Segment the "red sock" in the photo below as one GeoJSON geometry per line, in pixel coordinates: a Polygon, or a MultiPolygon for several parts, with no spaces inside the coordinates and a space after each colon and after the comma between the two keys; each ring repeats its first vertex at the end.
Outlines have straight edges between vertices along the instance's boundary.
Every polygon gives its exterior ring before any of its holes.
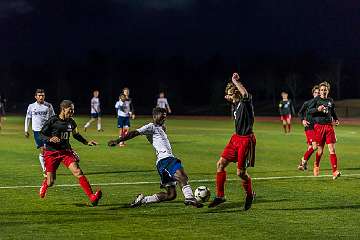
{"type": "Polygon", "coordinates": [[[46,192],[48,188],[47,179],[48,178],[45,178],[42,183],[42,188],[44,192],[46,192]]]}
{"type": "Polygon", "coordinates": [[[335,172],[337,169],[337,158],[336,154],[330,154],[330,159],[332,170],[332,172],[335,172]]]}
{"type": "Polygon", "coordinates": [[[286,134],[287,132],[286,125],[283,125],[284,131],[286,134]]]}
{"type": "Polygon", "coordinates": [[[308,160],[311,156],[313,154],[314,150],[312,147],[309,147],[307,151],[305,152],[304,157],[303,157],[305,161],[309,161],[308,160]]]}
{"type": "Polygon", "coordinates": [[[315,166],[319,167],[320,162],[321,158],[322,155],[319,155],[317,151],[316,153],[315,164],[315,166]]]}
{"type": "Polygon", "coordinates": [[[217,193],[216,196],[219,197],[224,197],[224,189],[226,178],[226,171],[220,171],[222,172],[217,172],[216,175],[216,189],[217,193]]]}
{"type": "Polygon", "coordinates": [[[90,198],[93,193],[93,192],[89,183],[86,177],[84,175],[79,178],[79,183],[81,186],[83,190],[89,198],[90,198]]]}
{"type": "Polygon", "coordinates": [[[288,124],[288,131],[290,134],[291,128],[291,124],[288,124]]]}
{"type": "Polygon", "coordinates": [[[249,175],[247,180],[242,180],[242,186],[247,196],[252,196],[253,192],[252,191],[252,181],[250,176],[249,175]]]}

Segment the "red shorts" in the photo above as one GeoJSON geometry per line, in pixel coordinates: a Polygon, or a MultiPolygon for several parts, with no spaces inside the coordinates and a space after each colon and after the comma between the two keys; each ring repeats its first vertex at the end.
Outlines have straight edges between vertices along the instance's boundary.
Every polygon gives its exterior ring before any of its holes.
{"type": "Polygon", "coordinates": [[[291,114],[287,114],[285,115],[281,115],[280,118],[282,121],[288,121],[289,120],[290,122],[291,118],[291,114]]]}
{"type": "Polygon", "coordinates": [[[336,143],[336,137],[334,129],[332,125],[333,124],[315,124],[314,128],[315,134],[315,141],[316,141],[318,145],[322,146],[326,144],[335,143],[336,143]]]}
{"type": "Polygon", "coordinates": [[[254,134],[243,136],[237,134],[233,134],[229,142],[226,146],[221,156],[223,158],[231,162],[237,162],[237,168],[240,169],[245,168],[249,166],[254,166],[255,156],[255,151],[256,139],[254,134]]]}
{"type": "Polygon", "coordinates": [[[313,144],[311,143],[315,141],[315,131],[313,130],[306,130],[305,133],[308,146],[309,145],[313,144]]]}
{"type": "Polygon", "coordinates": [[[68,168],[71,163],[80,161],[79,160],[79,158],[77,154],[72,150],[69,149],[65,150],[61,150],[55,151],[45,150],[44,156],[46,172],[56,172],[56,171],[59,166],[61,162],[68,168]]]}

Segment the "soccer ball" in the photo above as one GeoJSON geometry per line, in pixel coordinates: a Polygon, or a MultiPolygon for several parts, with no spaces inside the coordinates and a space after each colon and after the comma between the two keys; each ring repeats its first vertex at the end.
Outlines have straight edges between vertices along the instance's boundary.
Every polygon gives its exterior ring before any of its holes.
{"type": "Polygon", "coordinates": [[[199,187],[195,189],[194,195],[197,201],[200,202],[207,202],[209,200],[211,193],[209,189],[205,186],[199,186],[199,187]]]}

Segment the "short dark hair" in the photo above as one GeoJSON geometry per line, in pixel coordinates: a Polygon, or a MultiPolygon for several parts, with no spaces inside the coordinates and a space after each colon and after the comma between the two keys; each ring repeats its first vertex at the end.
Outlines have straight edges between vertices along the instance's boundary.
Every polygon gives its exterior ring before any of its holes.
{"type": "Polygon", "coordinates": [[[60,104],[60,109],[62,109],[70,107],[71,105],[75,105],[74,104],[71,100],[63,100],[60,104]]]}
{"type": "Polygon", "coordinates": [[[45,93],[44,89],[36,89],[35,94],[36,95],[40,93],[45,93]]]}
{"type": "Polygon", "coordinates": [[[154,107],[156,108],[153,108],[152,115],[155,116],[161,114],[166,113],[166,109],[158,107],[154,107]]]}

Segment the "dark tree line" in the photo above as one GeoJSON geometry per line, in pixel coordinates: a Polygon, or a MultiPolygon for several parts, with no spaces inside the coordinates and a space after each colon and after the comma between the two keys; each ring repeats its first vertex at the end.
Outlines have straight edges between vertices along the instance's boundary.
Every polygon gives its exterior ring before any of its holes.
{"type": "Polygon", "coordinates": [[[59,51],[45,63],[32,63],[17,61],[9,65],[0,65],[1,94],[8,99],[7,111],[16,112],[24,112],[28,103],[33,101],[33,93],[36,88],[45,88],[47,95],[47,100],[57,106],[62,99],[72,99],[76,104],[77,110],[82,113],[87,113],[93,89],[99,89],[103,108],[106,113],[114,113],[114,105],[122,88],[126,86],[130,88],[137,112],[141,114],[148,114],[154,105],[159,91],[165,91],[173,110],[177,114],[223,114],[229,112],[223,97],[224,87],[232,72],[239,71],[244,83],[254,96],[257,114],[276,114],[276,107],[279,100],[281,91],[287,91],[296,104],[300,105],[304,99],[311,97],[311,89],[313,85],[322,81],[329,81],[332,85],[332,96],[335,100],[359,97],[360,84],[357,80],[360,76],[359,61],[355,60],[333,59],[322,59],[313,55],[303,55],[295,57],[263,56],[236,58],[225,58],[219,54],[204,60],[196,60],[181,56],[176,56],[168,58],[154,57],[122,57],[115,54],[105,54],[99,51],[92,50],[84,60],[76,60],[67,58],[59,51]]]}

